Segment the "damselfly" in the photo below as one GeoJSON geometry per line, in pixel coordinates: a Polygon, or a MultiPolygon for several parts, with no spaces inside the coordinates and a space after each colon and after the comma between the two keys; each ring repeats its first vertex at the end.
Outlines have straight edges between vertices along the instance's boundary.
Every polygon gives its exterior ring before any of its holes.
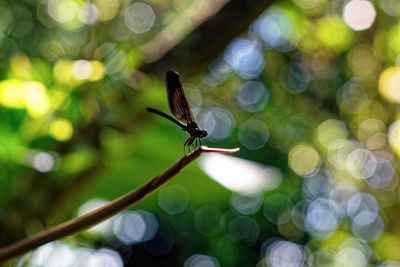
{"type": "Polygon", "coordinates": [[[157,114],[167,119],[180,126],[184,131],[188,132],[190,136],[184,144],[184,148],[195,148],[201,145],[201,138],[207,137],[207,131],[200,129],[198,125],[194,120],[189,104],[185,96],[181,83],[179,74],[174,71],[170,70],[166,72],[166,77],[167,91],[170,110],[177,119],[163,112],[153,108],[147,108],[146,110],[153,113],[157,114]]]}

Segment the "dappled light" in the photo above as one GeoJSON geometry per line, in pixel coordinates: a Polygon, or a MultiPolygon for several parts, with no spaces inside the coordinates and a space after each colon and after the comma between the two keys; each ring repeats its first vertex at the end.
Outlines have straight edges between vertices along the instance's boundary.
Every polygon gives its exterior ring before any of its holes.
{"type": "Polygon", "coordinates": [[[112,250],[103,248],[98,250],[86,248],[76,248],[64,243],[58,242],[53,242],[39,248],[32,256],[32,261],[31,259],[32,266],[41,266],[45,265],[50,266],[74,266],[72,265],[80,266],[109,267],[123,267],[123,262],[119,254],[112,250]]]}
{"type": "Polygon", "coordinates": [[[205,1],[176,0],[172,1],[69,0],[17,1],[5,0],[0,5],[0,260],[2,247],[76,217],[94,214],[128,192],[152,183],[151,177],[177,176],[163,186],[156,183],[152,190],[138,192],[138,197],[100,223],[75,232],[71,236],[40,246],[9,261],[17,266],[145,266],[224,267],[255,266],[259,267],[346,266],[400,266],[399,173],[400,139],[400,1],[349,0],[345,1],[312,0],[266,1],[209,0],[205,1]],[[165,72],[170,69],[179,73],[183,91],[176,90],[173,98],[166,93],[165,72]],[[149,115],[147,107],[152,107],[176,118],[178,126],[167,120],[149,115]],[[199,133],[190,132],[187,125],[194,122],[202,137],[184,142],[199,133]]]}
{"type": "Polygon", "coordinates": [[[282,181],[282,176],[279,170],[270,166],[264,166],[251,161],[245,160],[223,155],[212,154],[210,155],[205,155],[201,160],[201,166],[206,173],[213,179],[229,189],[236,192],[252,193],[269,189],[269,190],[277,188],[282,181]]]}

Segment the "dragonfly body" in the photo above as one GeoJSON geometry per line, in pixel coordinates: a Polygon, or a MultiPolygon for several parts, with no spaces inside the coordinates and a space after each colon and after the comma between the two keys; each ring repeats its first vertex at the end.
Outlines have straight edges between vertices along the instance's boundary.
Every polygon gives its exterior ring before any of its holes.
{"type": "MultiPolygon", "coordinates": [[[[194,141],[199,141],[200,145],[201,143],[201,138],[203,138],[207,136],[207,131],[203,130],[201,130],[198,126],[196,122],[193,122],[189,124],[186,126],[185,132],[186,130],[190,135],[189,139],[185,142],[184,146],[186,146],[190,147],[194,141]]],[[[198,145],[197,143],[196,146],[198,145]]]]}
{"type": "Polygon", "coordinates": [[[168,97],[170,109],[171,111],[177,119],[163,112],[153,108],[147,108],[146,110],[161,116],[180,126],[184,131],[188,132],[190,136],[184,144],[184,148],[196,147],[201,144],[201,138],[207,137],[207,131],[200,129],[198,125],[194,120],[189,104],[185,96],[180,80],[179,74],[174,71],[170,70],[166,72],[166,80],[168,97]]]}

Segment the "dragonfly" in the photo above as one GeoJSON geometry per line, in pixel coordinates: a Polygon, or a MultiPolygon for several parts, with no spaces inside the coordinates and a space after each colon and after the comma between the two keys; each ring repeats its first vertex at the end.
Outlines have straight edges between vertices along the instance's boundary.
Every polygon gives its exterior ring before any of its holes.
{"type": "Polygon", "coordinates": [[[207,131],[200,129],[198,125],[195,121],[192,114],[190,106],[185,96],[183,88],[180,80],[180,76],[177,72],[169,69],[166,73],[166,83],[169,106],[172,113],[176,118],[156,109],[149,107],[145,109],[149,112],[154,113],[165,118],[181,127],[181,129],[190,134],[189,138],[185,141],[184,146],[184,150],[185,152],[187,147],[190,152],[190,148],[195,148],[201,145],[201,139],[207,136],[207,131]]]}

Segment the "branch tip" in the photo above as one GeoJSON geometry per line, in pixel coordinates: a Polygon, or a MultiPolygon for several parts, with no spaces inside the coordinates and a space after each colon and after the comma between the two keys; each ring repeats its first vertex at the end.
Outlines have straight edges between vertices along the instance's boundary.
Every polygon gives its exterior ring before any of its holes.
{"type": "Polygon", "coordinates": [[[228,149],[220,148],[210,148],[206,146],[202,146],[199,148],[201,151],[202,152],[215,152],[219,153],[230,154],[238,152],[241,149],[239,148],[228,149]]]}

